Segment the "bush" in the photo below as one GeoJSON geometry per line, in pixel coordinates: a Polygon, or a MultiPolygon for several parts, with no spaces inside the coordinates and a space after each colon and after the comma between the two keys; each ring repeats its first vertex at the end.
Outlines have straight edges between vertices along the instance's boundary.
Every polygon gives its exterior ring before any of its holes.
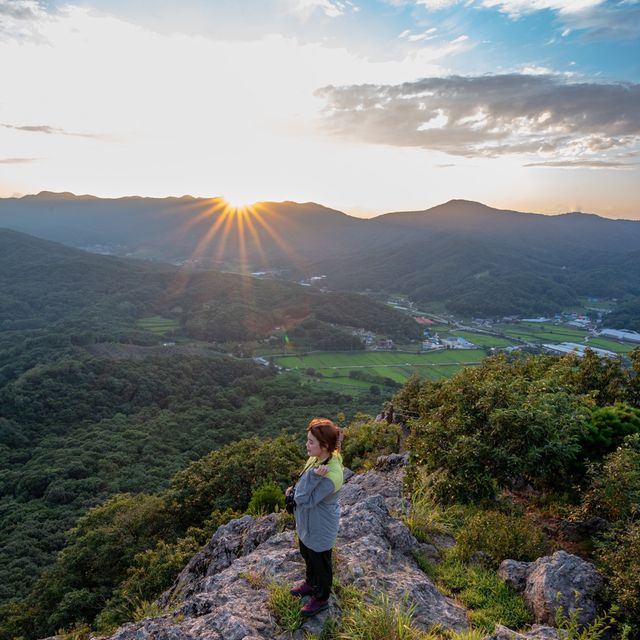
{"type": "Polygon", "coordinates": [[[640,434],[635,434],[626,438],[622,447],[605,457],[602,465],[591,465],[588,472],[590,482],[579,510],[582,517],[601,517],[613,522],[624,521],[637,515],[640,503],[640,434]]]}
{"type": "Polygon", "coordinates": [[[542,488],[564,486],[571,477],[580,452],[580,440],[591,414],[592,398],[575,394],[568,379],[572,363],[541,356],[518,359],[511,362],[501,355],[484,360],[479,367],[464,369],[449,380],[413,387],[418,398],[412,399],[403,394],[396,398],[402,409],[408,406],[417,407],[420,417],[413,422],[408,446],[412,454],[412,467],[424,467],[427,473],[440,472],[434,488],[440,501],[472,502],[494,497],[499,488],[512,486],[518,478],[542,488]]]}
{"type": "Polygon", "coordinates": [[[610,535],[608,543],[601,552],[600,557],[609,580],[613,601],[619,605],[624,616],[635,628],[636,632],[640,632],[640,522],[634,522],[624,529],[610,535]]]}
{"type": "Polygon", "coordinates": [[[247,512],[255,516],[258,516],[284,509],[285,499],[284,493],[280,486],[273,482],[267,482],[253,490],[247,510],[247,512]]]}
{"type": "Polygon", "coordinates": [[[640,432],[640,410],[625,404],[620,403],[613,406],[602,407],[593,412],[591,420],[587,427],[582,443],[583,452],[589,460],[597,460],[615,449],[623,443],[625,437],[640,432]]]}
{"type": "Polygon", "coordinates": [[[342,453],[345,465],[354,471],[371,468],[375,463],[378,456],[399,452],[402,433],[400,425],[394,424],[389,424],[385,421],[376,422],[368,416],[359,415],[345,430],[345,437],[342,449],[342,453]]]}
{"type": "Polygon", "coordinates": [[[533,526],[523,517],[508,515],[494,511],[485,511],[472,516],[460,532],[457,539],[457,552],[460,558],[468,562],[475,553],[480,552],[486,557],[490,565],[495,568],[505,559],[531,561],[545,554],[548,549],[546,541],[541,531],[533,526]]]}

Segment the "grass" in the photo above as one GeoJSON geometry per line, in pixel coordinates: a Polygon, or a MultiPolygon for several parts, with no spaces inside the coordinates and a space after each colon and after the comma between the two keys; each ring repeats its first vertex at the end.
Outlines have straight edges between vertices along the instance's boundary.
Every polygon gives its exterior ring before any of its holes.
{"type": "Polygon", "coordinates": [[[269,587],[269,603],[277,624],[283,631],[288,631],[293,632],[300,628],[303,622],[303,617],[301,613],[300,600],[289,593],[290,586],[276,583],[272,583],[269,587]]]}
{"type": "Polygon", "coordinates": [[[436,583],[440,590],[447,595],[457,598],[469,611],[468,615],[473,627],[485,633],[492,633],[495,629],[496,624],[502,624],[513,630],[518,630],[531,623],[531,616],[520,597],[498,577],[494,571],[480,567],[468,566],[456,557],[455,551],[450,551],[445,554],[444,561],[436,565],[423,558],[418,560],[421,567],[436,583]]]}
{"type": "Polygon", "coordinates": [[[164,318],[160,316],[151,316],[139,319],[136,323],[137,326],[158,335],[162,335],[179,328],[179,323],[175,320],[164,318]]]}
{"type": "Polygon", "coordinates": [[[373,602],[360,601],[343,611],[342,625],[336,635],[337,640],[420,640],[427,636],[412,626],[413,609],[408,602],[398,603],[392,603],[388,597],[380,596],[373,602]]]}
{"type": "Polygon", "coordinates": [[[402,519],[411,532],[420,542],[432,543],[433,536],[445,534],[456,535],[464,526],[467,520],[478,511],[476,507],[456,504],[446,507],[440,505],[423,483],[419,483],[423,488],[416,491],[412,494],[410,512],[402,519]]]}
{"type": "Polygon", "coordinates": [[[587,346],[609,350],[621,354],[625,354],[630,352],[639,346],[628,343],[621,343],[614,340],[603,338],[590,338],[587,344],[587,346]]]}

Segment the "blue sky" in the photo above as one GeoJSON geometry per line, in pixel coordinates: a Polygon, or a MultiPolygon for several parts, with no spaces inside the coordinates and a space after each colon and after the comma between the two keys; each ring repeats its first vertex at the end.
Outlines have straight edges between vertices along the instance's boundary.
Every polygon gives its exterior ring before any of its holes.
{"type": "Polygon", "coordinates": [[[259,200],[316,201],[358,216],[394,210],[422,209],[456,197],[477,200],[496,207],[550,213],[580,209],[612,217],[640,218],[640,1],[628,0],[93,0],[0,0],[0,63],[4,73],[0,107],[0,196],[51,190],[115,197],[129,194],[223,196],[238,203],[259,200]]]}

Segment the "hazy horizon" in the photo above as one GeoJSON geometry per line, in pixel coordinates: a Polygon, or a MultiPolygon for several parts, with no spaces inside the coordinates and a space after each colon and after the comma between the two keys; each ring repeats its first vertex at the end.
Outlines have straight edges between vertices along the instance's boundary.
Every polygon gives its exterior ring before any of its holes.
{"type": "MultiPolygon", "coordinates": [[[[527,211],[504,207],[495,206],[489,203],[453,197],[445,201],[414,209],[403,209],[395,208],[368,213],[364,212],[341,210],[322,202],[310,201],[302,202],[289,199],[278,201],[264,200],[245,203],[248,207],[271,203],[277,204],[290,203],[302,205],[313,204],[343,213],[356,218],[369,219],[391,213],[412,212],[422,212],[452,202],[461,201],[470,202],[486,206],[492,209],[510,211],[535,215],[556,216],[571,213],[580,213],[586,215],[594,215],[611,220],[619,220],[640,221],[640,209],[637,217],[617,217],[608,215],[595,211],[562,211],[550,213],[541,211],[527,211]]],[[[0,196],[0,201],[13,198],[18,199],[39,196],[43,194],[51,194],[57,196],[69,195],[75,198],[95,198],[103,200],[144,199],[174,199],[191,198],[197,200],[225,200],[224,196],[216,195],[212,196],[206,195],[180,194],[158,196],[134,194],[117,195],[104,197],[88,193],[75,193],[68,191],[53,192],[44,190],[36,193],[16,194],[9,196],[0,196]]]]}

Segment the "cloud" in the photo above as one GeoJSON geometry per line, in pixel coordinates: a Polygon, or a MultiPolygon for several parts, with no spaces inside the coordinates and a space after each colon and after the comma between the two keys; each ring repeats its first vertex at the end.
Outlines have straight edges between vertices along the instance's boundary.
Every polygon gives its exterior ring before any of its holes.
{"type": "Polygon", "coordinates": [[[584,31],[587,39],[636,39],[640,28],[640,4],[634,0],[412,0],[415,4],[431,11],[445,9],[458,5],[472,6],[488,9],[495,9],[514,19],[530,14],[542,11],[552,11],[557,14],[563,38],[575,31],[584,31]]]}
{"type": "Polygon", "coordinates": [[[400,39],[405,39],[410,42],[417,42],[426,40],[430,40],[436,37],[437,27],[431,27],[425,31],[418,33],[412,35],[411,30],[406,30],[402,32],[399,36],[400,39]]]}
{"type": "Polygon", "coordinates": [[[315,93],[326,101],[324,126],[335,135],[357,141],[401,147],[417,147],[465,157],[494,157],[510,154],[570,154],[575,157],[629,150],[640,145],[640,84],[626,83],[613,84],[571,83],[557,76],[511,74],[491,76],[431,78],[395,85],[328,86],[315,93]]]}
{"type": "Polygon", "coordinates": [[[584,30],[586,33],[585,37],[590,40],[615,39],[636,40],[640,31],[640,4],[622,1],[617,3],[609,2],[562,17],[568,26],[575,30],[584,30]]]}
{"type": "Polygon", "coordinates": [[[354,5],[348,0],[293,0],[293,7],[295,11],[304,16],[308,16],[317,9],[321,10],[327,17],[337,17],[345,14],[350,9],[355,10],[354,5]]]}
{"type": "Polygon", "coordinates": [[[639,163],[628,163],[613,161],[589,160],[560,160],[558,161],[552,161],[528,163],[523,165],[525,167],[541,167],[564,168],[581,168],[604,169],[629,169],[635,167],[639,163]]]}
{"type": "Polygon", "coordinates": [[[487,8],[497,8],[501,11],[513,17],[518,17],[525,14],[532,13],[543,10],[551,10],[556,11],[562,14],[572,14],[581,12],[598,6],[603,4],[603,0],[479,0],[480,5],[487,8]]]}
{"type": "Polygon", "coordinates": [[[36,0],[0,0],[0,39],[24,41],[28,40],[43,41],[39,31],[39,25],[49,14],[40,2],[36,0]]]}
{"type": "Polygon", "coordinates": [[[20,131],[36,133],[43,133],[49,135],[59,135],[98,139],[104,139],[104,137],[98,134],[84,133],[70,132],[60,128],[52,127],[48,125],[26,125],[18,126],[5,123],[0,123],[0,126],[10,129],[20,131]]]}
{"type": "Polygon", "coordinates": [[[23,164],[35,162],[39,159],[35,158],[23,158],[18,157],[14,158],[0,158],[0,164],[23,164]]]}
{"type": "Polygon", "coordinates": [[[44,10],[36,0],[0,0],[0,16],[2,16],[18,20],[33,20],[39,18],[44,10]]]}

